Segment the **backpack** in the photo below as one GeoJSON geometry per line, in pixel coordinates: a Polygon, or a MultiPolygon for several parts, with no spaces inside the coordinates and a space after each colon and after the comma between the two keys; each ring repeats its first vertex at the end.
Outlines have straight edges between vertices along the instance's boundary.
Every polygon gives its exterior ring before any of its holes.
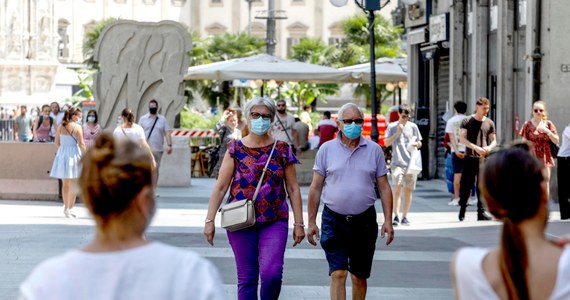
{"type": "MultiPolygon", "coordinates": [[[[38,125],[36,129],[39,129],[43,121],[43,115],[41,115],[40,114],[39,119],[38,125]]],[[[53,119],[50,115],[49,117],[50,123],[50,131],[53,124],[53,119]]]]}

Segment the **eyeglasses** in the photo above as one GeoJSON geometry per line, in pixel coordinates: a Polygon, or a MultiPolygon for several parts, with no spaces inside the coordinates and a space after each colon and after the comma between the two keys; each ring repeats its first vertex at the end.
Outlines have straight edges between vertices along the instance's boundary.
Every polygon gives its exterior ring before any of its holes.
{"type": "Polygon", "coordinates": [[[353,123],[353,122],[358,125],[359,125],[363,124],[364,120],[361,118],[357,119],[344,119],[341,121],[345,124],[349,125],[353,123]]]}
{"type": "Polygon", "coordinates": [[[407,110],[403,110],[399,112],[402,114],[407,115],[411,114],[409,113],[411,112],[407,110]]]}
{"type": "Polygon", "coordinates": [[[287,105],[285,104],[278,104],[275,106],[280,107],[284,107],[287,105]]]}
{"type": "Polygon", "coordinates": [[[535,114],[536,113],[541,112],[541,113],[545,111],[542,109],[534,109],[535,114]]]}
{"type": "Polygon", "coordinates": [[[251,112],[250,115],[251,119],[259,119],[261,117],[265,120],[269,120],[273,117],[272,116],[271,114],[262,114],[255,112],[251,112]]]}

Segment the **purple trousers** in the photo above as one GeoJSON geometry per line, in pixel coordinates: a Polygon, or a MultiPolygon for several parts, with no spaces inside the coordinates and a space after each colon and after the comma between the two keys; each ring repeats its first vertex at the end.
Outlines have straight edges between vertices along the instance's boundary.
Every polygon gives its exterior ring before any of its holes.
{"type": "Polygon", "coordinates": [[[252,227],[232,232],[227,232],[228,239],[234,254],[236,263],[238,283],[238,300],[247,300],[258,299],[257,295],[258,285],[258,278],[261,278],[260,298],[263,300],[270,299],[278,299],[282,284],[282,277],[284,261],[284,256],[288,233],[288,220],[280,220],[273,222],[265,222],[257,223],[252,227]]]}

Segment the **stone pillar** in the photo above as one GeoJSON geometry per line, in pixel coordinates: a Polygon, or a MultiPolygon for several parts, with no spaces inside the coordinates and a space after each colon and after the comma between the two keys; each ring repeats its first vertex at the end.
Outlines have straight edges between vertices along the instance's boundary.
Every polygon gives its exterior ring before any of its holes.
{"type": "Polygon", "coordinates": [[[473,43],[471,50],[471,56],[473,64],[471,72],[472,87],[469,102],[473,103],[480,97],[487,97],[487,81],[488,77],[487,66],[487,46],[488,42],[487,38],[488,30],[488,15],[489,13],[488,0],[473,0],[473,38],[472,36],[473,43]]]}

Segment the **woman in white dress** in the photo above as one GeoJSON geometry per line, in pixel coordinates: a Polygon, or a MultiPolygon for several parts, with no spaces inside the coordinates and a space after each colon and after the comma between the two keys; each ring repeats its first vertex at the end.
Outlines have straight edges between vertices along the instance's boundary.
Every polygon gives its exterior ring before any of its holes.
{"type": "Polygon", "coordinates": [[[140,144],[141,148],[142,148],[148,151],[152,164],[153,170],[156,166],[152,152],[152,151],[149,145],[146,140],[144,129],[139,125],[135,123],[135,116],[133,112],[130,108],[124,108],[120,116],[121,120],[121,124],[116,127],[113,133],[113,137],[116,139],[129,139],[134,142],[140,144]]]}
{"type": "Polygon", "coordinates": [[[515,147],[492,154],[486,162],[481,174],[480,186],[489,212],[504,223],[499,247],[485,248],[466,247],[457,251],[452,260],[451,269],[455,299],[548,299],[555,300],[570,299],[570,245],[564,247],[548,239],[544,231],[548,220],[548,172],[544,164],[529,152],[529,145],[515,147]]]}
{"type": "Polygon", "coordinates": [[[70,107],[65,113],[61,125],[57,128],[55,138],[55,143],[58,147],[57,151],[50,174],[51,177],[62,179],[62,196],[64,204],[64,214],[67,218],[71,217],[75,218],[76,216],[73,210],[78,192],[76,188],[77,180],[80,173],[80,159],[86,148],[84,143],[82,127],[76,123],[82,118],[82,113],[80,109],[75,107],[70,107]]]}
{"type": "Polygon", "coordinates": [[[95,140],[95,146],[89,149],[82,160],[82,168],[79,182],[82,194],[82,198],[93,217],[96,225],[94,238],[81,248],[71,250],[63,254],[45,261],[35,268],[20,286],[20,299],[52,299],[69,300],[73,299],[92,300],[130,299],[211,300],[226,299],[225,290],[215,266],[192,251],[144,239],[144,234],[155,213],[156,205],[153,192],[151,164],[147,158],[148,154],[138,144],[126,139],[115,139],[108,133],[104,133],[95,140]]]}

